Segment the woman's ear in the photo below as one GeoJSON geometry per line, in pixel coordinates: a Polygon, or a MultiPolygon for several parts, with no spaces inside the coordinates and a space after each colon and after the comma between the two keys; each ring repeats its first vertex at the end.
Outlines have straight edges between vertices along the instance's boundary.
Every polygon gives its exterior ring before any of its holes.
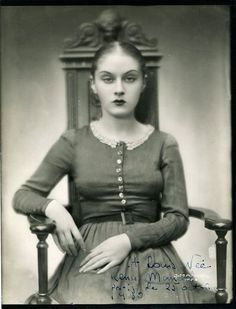
{"type": "Polygon", "coordinates": [[[94,94],[98,94],[97,93],[96,87],[94,83],[94,79],[92,75],[90,75],[90,86],[94,94]]]}
{"type": "Polygon", "coordinates": [[[147,84],[147,75],[145,75],[143,80],[142,91],[140,92],[144,92],[145,89],[147,84]]]}

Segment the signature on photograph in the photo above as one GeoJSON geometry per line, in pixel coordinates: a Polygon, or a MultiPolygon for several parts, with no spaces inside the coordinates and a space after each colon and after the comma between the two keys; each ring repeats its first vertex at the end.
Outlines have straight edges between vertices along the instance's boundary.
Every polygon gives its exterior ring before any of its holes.
{"type": "Polygon", "coordinates": [[[187,271],[182,273],[175,273],[176,267],[175,263],[170,260],[167,262],[160,262],[156,260],[151,255],[147,255],[145,261],[144,265],[140,265],[141,263],[135,255],[129,263],[128,268],[134,269],[126,273],[119,272],[111,275],[112,282],[111,291],[111,299],[120,298],[124,300],[128,299],[137,300],[142,299],[145,295],[145,293],[162,293],[163,289],[173,293],[182,290],[182,291],[186,290],[201,289],[214,290],[209,285],[209,283],[199,284],[194,276],[194,269],[203,270],[211,268],[213,266],[208,264],[203,256],[199,254],[193,254],[190,259],[185,265],[187,271]],[[139,268],[146,272],[146,276],[142,285],[142,291],[138,287],[139,279],[138,272],[139,268]],[[168,274],[172,272],[172,275],[168,274]]]}

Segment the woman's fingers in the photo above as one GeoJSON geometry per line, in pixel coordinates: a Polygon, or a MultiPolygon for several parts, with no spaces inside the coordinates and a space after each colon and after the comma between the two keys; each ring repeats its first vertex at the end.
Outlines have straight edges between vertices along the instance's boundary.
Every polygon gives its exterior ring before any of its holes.
{"type": "Polygon", "coordinates": [[[83,259],[80,265],[81,266],[85,265],[85,264],[95,257],[101,254],[102,252],[103,251],[99,251],[95,250],[97,251],[93,251],[86,256],[84,260],[83,259]]]}
{"type": "Polygon", "coordinates": [[[68,246],[68,240],[64,233],[63,232],[59,232],[58,234],[61,246],[65,252],[71,255],[73,255],[73,253],[70,248],[70,246],[68,246]]]}
{"type": "Polygon", "coordinates": [[[71,233],[71,231],[67,231],[69,232],[65,232],[64,236],[65,234],[65,236],[67,247],[69,251],[69,253],[70,251],[72,255],[76,256],[78,252],[77,251],[76,245],[71,233]]]}
{"type": "Polygon", "coordinates": [[[68,254],[76,256],[78,253],[78,251],[81,247],[81,249],[85,250],[85,244],[81,235],[79,231],[76,226],[74,227],[69,228],[71,229],[62,230],[58,229],[56,234],[55,232],[54,240],[59,249],[64,252],[67,252],[68,254]]]}
{"type": "Polygon", "coordinates": [[[79,245],[82,250],[86,250],[86,247],[83,239],[81,234],[77,228],[76,225],[72,230],[72,234],[75,239],[75,240],[79,245]]]}
{"type": "Polygon", "coordinates": [[[112,267],[116,265],[115,261],[112,261],[106,265],[104,266],[106,267],[104,267],[98,271],[97,270],[97,274],[99,274],[103,273],[112,267]]]}
{"type": "Polygon", "coordinates": [[[55,243],[59,250],[63,253],[64,253],[64,251],[60,244],[58,237],[56,233],[53,233],[52,236],[55,243]]]}
{"type": "Polygon", "coordinates": [[[87,272],[93,270],[94,270],[105,265],[109,262],[109,259],[107,257],[103,257],[103,258],[99,256],[91,260],[81,268],[79,272],[87,272]]]}

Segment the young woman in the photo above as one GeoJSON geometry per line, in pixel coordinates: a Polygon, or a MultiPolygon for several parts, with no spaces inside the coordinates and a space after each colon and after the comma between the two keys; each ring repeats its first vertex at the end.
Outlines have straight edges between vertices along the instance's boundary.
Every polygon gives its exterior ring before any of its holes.
{"type": "Polygon", "coordinates": [[[91,74],[91,88],[101,103],[102,114],[101,118],[80,129],[67,130],[52,147],[35,173],[16,193],[14,199],[14,207],[17,212],[44,214],[56,222],[56,231],[53,235],[54,240],[60,250],[67,253],[50,281],[51,296],[59,303],[97,303],[126,303],[130,304],[147,303],[191,303],[214,302],[214,295],[196,283],[184,266],[171,243],[185,233],[189,224],[186,192],[183,168],[177,142],[173,136],[155,129],[150,125],[141,123],[135,119],[135,110],[146,84],[146,69],[141,53],[130,43],[114,42],[101,47],[95,56],[91,74]],[[46,198],[49,193],[62,177],[69,173],[73,178],[79,192],[80,214],[78,205],[73,205],[73,218],[65,207],[55,200],[46,198]],[[78,219],[83,223],[79,228],[78,219]]]}

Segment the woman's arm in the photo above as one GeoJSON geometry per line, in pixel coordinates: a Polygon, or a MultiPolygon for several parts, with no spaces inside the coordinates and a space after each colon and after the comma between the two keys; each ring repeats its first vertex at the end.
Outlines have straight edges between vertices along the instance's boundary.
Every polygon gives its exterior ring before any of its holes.
{"type": "Polygon", "coordinates": [[[13,200],[13,206],[16,212],[24,214],[45,214],[45,210],[48,205],[52,200],[52,199],[47,198],[48,195],[53,188],[61,179],[65,175],[70,172],[72,164],[73,156],[73,146],[74,130],[69,130],[64,133],[56,142],[51,148],[46,155],[42,162],[37,169],[30,179],[26,181],[15,194],[13,200]]]}
{"type": "Polygon", "coordinates": [[[59,182],[62,177],[71,171],[73,159],[73,148],[74,130],[69,130],[63,134],[55,144],[51,148],[38,168],[29,180],[15,193],[13,201],[13,206],[16,212],[24,214],[43,214],[55,221],[56,225],[56,229],[52,236],[57,246],[62,252],[66,252],[71,255],[77,255],[79,247],[85,250],[85,245],[81,235],[72,217],[64,206],[55,200],[47,198],[48,195],[55,185],[59,182]]]}
{"type": "Polygon", "coordinates": [[[160,167],[163,179],[163,188],[161,204],[163,215],[162,219],[154,223],[146,224],[142,227],[136,228],[135,227],[126,232],[131,242],[132,249],[134,250],[160,246],[168,243],[173,240],[177,239],[185,233],[189,224],[188,215],[188,207],[184,171],[178,145],[174,137],[168,135],[163,145],[161,153],[161,162],[160,167]]]}

